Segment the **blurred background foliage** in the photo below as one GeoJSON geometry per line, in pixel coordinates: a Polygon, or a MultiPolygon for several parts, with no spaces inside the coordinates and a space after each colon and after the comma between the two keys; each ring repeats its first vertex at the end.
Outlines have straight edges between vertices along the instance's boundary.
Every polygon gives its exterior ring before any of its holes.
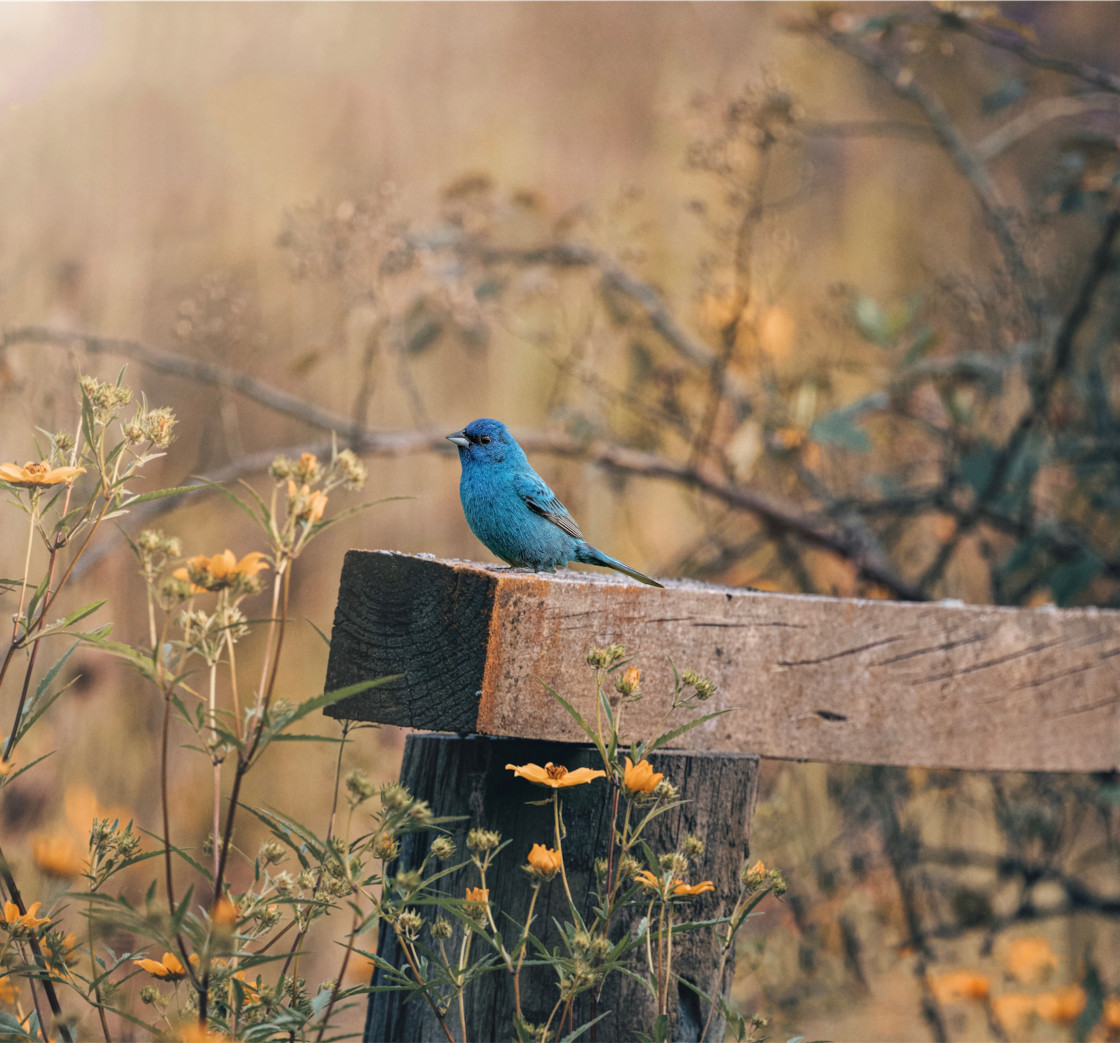
{"type": "MultiPolygon", "coordinates": [[[[11,5],[0,8],[0,310],[0,457],[31,459],[34,431],[73,427],[75,367],[108,378],[129,362],[128,382],[181,419],[160,479],[171,486],[194,474],[259,482],[273,454],[325,446],[331,429],[364,454],[375,495],[408,496],[326,536],[309,551],[292,593],[308,621],[329,628],[341,555],[349,545],[484,558],[457,505],[458,461],[442,435],[483,414],[507,420],[594,543],[651,573],[793,592],[1034,605],[1120,605],[1120,306],[1116,262],[1120,212],[1120,7],[1114,4],[906,5],[693,4],[293,5],[11,5]]],[[[769,763],[752,852],[791,877],[786,906],[759,919],[739,958],[738,998],[782,1033],[834,1038],[1116,1038],[1120,1030],[1116,778],[998,776],[769,763]]],[[[13,788],[0,812],[5,837],[74,833],[108,805],[153,826],[156,707],[116,668],[90,655],[41,743],[65,752],[13,788]]],[[[191,554],[254,550],[234,513],[200,496],[159,518],[191,554]]],[[[331,765],[291,767],[278,753],[246,799],[273,799],[297,818],[323,816],[331,765]]],[[[138,626],[139,580],[118,537],[83,577],[122,634],[138,626]]],[[[322,686],[325,651],[310,625],[285,652],[294,697],[322,686]]],[[[399,735],[363,731],[347,758],[386,779],[395,776],[399,735]]],[[[205,788],[183,765],[178,840],[200,843],[207,833],[205,788]]]]}

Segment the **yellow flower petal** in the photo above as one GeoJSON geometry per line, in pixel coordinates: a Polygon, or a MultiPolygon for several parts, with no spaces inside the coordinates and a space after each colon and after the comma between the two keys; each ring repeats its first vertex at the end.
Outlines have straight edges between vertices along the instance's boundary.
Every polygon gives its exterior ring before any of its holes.
{"type": "Polygon", "coordinates": [[[606,776],[606,771],[584,767],[569,771],[566,767],[548,762],[543,768],[535,764],[530,764],[519,766],[507,763],[506,768],[514,772],[516,777],[521,777],[535,784],[554,789],[565,788],[586,783],[606,776]]]}
{"type": "Polygon", "coordinates": [[[535,843],[530,851],[527,860],[529,870],[534,875],[547,880],[552,878],[560,870],[562,863],[562,856],[559,850],[551,849],[540,843],[535,843]]]}
{"type": "Polygon", "coordinates": [[[44,487],[72,481],[78,474],[85,473],[85,468],[64,466],[51,469],[47,463],[27,462],[22,468],[12,462],[0,464],[0,480],[15,486],[26,488],[44,487]]]}
{"type": "Polygon", "coordinates": [[[708,880],[691,885],[687,885],[683,883],[676,883],[672,888],[672,892],[674,896],[688,897],[693,897],[716,889],[712,881],[708,880]]]}
{"type": "Polygon", "coordinates": [[[623,783],[623,788],[632,793],[651,793],[663,779],[665,774],[658,772],[654,772],[650,763],[644,759],[634,765],[628,755],[625,760],[623,783]]]}

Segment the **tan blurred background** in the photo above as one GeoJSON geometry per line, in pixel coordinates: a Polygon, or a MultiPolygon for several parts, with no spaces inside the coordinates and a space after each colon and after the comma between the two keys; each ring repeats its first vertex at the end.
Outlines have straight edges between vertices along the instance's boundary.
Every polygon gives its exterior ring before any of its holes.
{"type": "MultiPolygon", "coordinates": [[[[596,381],[621,386],[635,363],[628,343],[599,311],[593,285],[554,271],[520,273],[525,309],[488,310],[441,271],[424,275],[443,287],[445,307],[487,327],[481,345],[464,334],[399,352],[369,334],[385,313],[411,322],[414,286],[392,282],[371,295],[353,237],[335,244],[350,259],[331,261],[331,228],[348,227],[373,204],[380,227],[434,228],[475,183],[481,211],[507,244],[531,245],[561,230],[614,256],[659,289],[686,329],[712,344],[721,266],[712,239],[725,188],[687,162],[690,146],[711,131],[710,111],[696,97],[727,99],[751,84],[788,89],[806,125],[913,117],[844,56],[784,24],[807,9],[781,4],[317,4],[5,4],[0,7],[0,315],[5,328],[33,325],[125,340],[233,367],[376,430],[445,433],[486,414],[533,433],[582,429],[619,441],[638,424],[591,390],[596,381]]],[[[888,304],[991,259],[991,240],[944,157],[926,142],[839,132],[811,136],[803,155],[773,159],[768,192],[776,211],[754,236],[752,307],[757,339],[735,366],[748,387],[764,373],[787,419],[721,418],[745,485],[765,481],[764,437],[880,386],[877,357],[843,319],[851,287],[888,304]]],[[[829,909],[771,912],[748,927],[749,943],[768,955],[743,961],[742,1001],[774,1020],[774,1032],[844,1039],[922,1038],[928,1030],[896,953],[897,915],[888,885],[847,896],[849,915],[883,925],[863,981],[852,987],[843,931],[814,953],[802,934],[829,909]]],[[[133,677],[86,655],[80,682],[44,724],[36,751],[62,750],[8,796],[0,826],[7,841],[61,821],[87,791],[156,829],[152,779],[159,706],[133,677]]],[[[295,617],[329,630],[342,552],[353,545],[486,559],[461,517],[455,452],[372,455],[365,497],[404,496],[334,530],[298,563],[295,617]]],[[[686,571],[699,509],[692,494],[663,482],[612,479],[590,464],[533,457],[595,544],[653,574],[686,571]]],[[[260,451],[320,441],[323,434],[234,394],[131,363],[126,380],[153,404],[174,406],[181,426],[158,480],[173,485],[260,451]]],[[[63,346],[21,344],[0,356],[0,458],[20,461],[34,457],[34,432],[73,426],[76,369],[113,377],[124,361],[63,346]]],[[[754,855],[784,865],[795,891],[840,835],[834,788],[823,768],[771,766],[754,855]]],[[[1092,62],[1115,61],[1120,5],[1050,4],[1009,7],[1054,50],[1092,62]]],[[[332,764],[329,749],[273,752],[246,794],[321,827],[332,764]]],[[[242,520],[210,499],[160,519],[191,554],[258,549],[242,520]]],[[[119,535],[105,535],[111,549],[82,579],[82,595],[110,598],[101,614],[127,639],[141,587],[119,535]]],[[[291,698],[321,687],[326,651],[310,626],[301,625],[284,652],[291,698]]],[[[207,780],[180,757],[180,843],[199,843],[206,830],[207,780]]],[[[996,88],[999,76],[963,49],[940,71],[949,103],[996,88]]],[[[361,732],[345,757],[382,780],[395,776],[399,734],[361,732]]],[[[1003,187],[1013,205],[1025,204],[1045,171],[1022,152],[1003,187]]],[[[20,520],[0,516],[0,575],[17,572],[20,520]]],[[[970,583],[967,555],[939,593],[979,601],[992,595],[970,583]]],[[[813,574],[824,592],[853,593],[850,573],[822,559],[813,574]]],[[[717,576],[731,583],[761,582],[746,555],[717,576]]],[[[960,1038],[984,1038],[987,1023],[973,1015],[952,1025],[960,1038]]],[[[983,847],[991,823],[980,814],[965,827],[983,847]]],[[[322,965],[307,976],[328,975],[337,958],[322,938],[322,965]]],[[[991,128],[971,109],[965,129],[977,138],[991,128]]],[[[741,515],[705,521],[736,533],[741,515]]]]}

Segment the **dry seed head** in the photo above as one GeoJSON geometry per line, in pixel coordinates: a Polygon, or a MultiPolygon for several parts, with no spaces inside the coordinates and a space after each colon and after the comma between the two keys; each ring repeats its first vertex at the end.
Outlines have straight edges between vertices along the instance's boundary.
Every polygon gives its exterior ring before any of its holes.
{"type": "Polygon", "coordinates": [[[682,844],[682,851],[688,858],[693,859],[699,858],[703,855],[705,848],[703,840],[694,834],[688,834],[685,838],[682,844]]]}
{"type": "Polygon", "coordinates": [[[495,831],[480,829],[471,829],[468,834],[466,845],[469,850],[476,851],[485,851],[494,849],[501,843],[501,835],[495,831]]]}
{"type": "Polygon", "coordinates": [[[444,835],[436,837],[432,842],[430,849],[433,856],[441,860],[446,860],[454,856],[456,849],[456,845],[454,841],[451,837],[444,835]]]}
{"type": "Polygon", "coordinates": [[[608,669],[625,656],[625,646],[617,644],[601,648],[592,648],[587,655],[587,664],[593,667],[608,669]]]}

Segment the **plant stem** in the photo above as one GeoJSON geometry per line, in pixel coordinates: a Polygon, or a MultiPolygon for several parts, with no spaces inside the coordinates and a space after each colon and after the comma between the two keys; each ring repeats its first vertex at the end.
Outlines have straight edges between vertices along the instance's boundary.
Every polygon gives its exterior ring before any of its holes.
{"type": "Polygon", "coordinates": [[[553,789],[554,828],[557,851],[561,854],[560,864],[561,876],[566,894],[571,908],[578,918],[580,917],[574,903],[568,882],[562,848],[561,825],[559,802],[559,793],[558,789],[553,789]]]}
{"type": "Polygon", "coordinates": [[[539,878],[534,885],[530,903],[519,947],[517,964],[514,973],[514,988],[516,1017],[519,1023],[523,1020],[520,991],[520,975],[535,905],[541,889],[542,882],[539,878]]]}
{"type": "Polygon", "coordinates": [[[449,1043],[457,1043],[446,1024],[443,1017],[431,996],[426,984],[421,976],[417,962],[407,941],[397,926],[393,923],[393,930],[403,951],[424,996],[436,1017],[449,1043]]]}
{"type": "Polygon", "coordinates": [[[352,917],[352,922],[342,963],[328,1002],[321,1016],[320,1028],[316,1036],[316,1043],[321,1043],[325,1031],[329,1023],[331,1013],[338,996],[349,961],[353,952],[355,937],[361,922],[356,914],[352,917]]]}

